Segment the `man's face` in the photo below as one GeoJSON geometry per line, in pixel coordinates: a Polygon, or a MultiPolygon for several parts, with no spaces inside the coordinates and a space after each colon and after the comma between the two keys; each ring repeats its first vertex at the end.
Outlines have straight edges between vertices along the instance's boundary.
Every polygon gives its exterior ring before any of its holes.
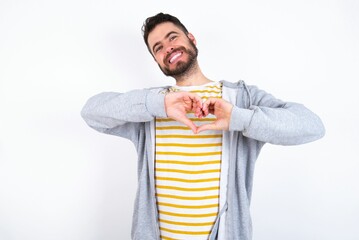
{"type": "Polygon", "coordinates": [[[166,76],[170,76],[174,77],[183,75],[189,70],[193,67],[196,62],[198,51],[195,45],[195,40],[192,34],[187,35],[179,28],[171,22],[166,22],[158,25],[151,31],[148,37],[148,45],[152,54],[159,66],[162,71],[166,76]]]}

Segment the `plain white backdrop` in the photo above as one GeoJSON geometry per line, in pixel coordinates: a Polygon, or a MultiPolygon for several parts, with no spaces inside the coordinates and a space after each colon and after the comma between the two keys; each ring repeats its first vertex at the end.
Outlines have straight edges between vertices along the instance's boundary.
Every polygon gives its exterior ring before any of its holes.
{"type": "Polygon", "coordinates": [[[313,143],[289,147],[266,145],[257,161],[251,207],[255,240],[359,240],[359,162],[358,152],[359,144],[359,84],[359,2],[355,0],[247,1],[110,1],[96,1],[74,0],[50,1],[0,0],[0,240],[103,240],[130,239],[131,222],[136,186],[136,154],[132,143],[123,139],[98,133],[88,127],[80,116],[81,108],[90,96],[103,91],[127,91],[137,88],[174,84],[174,80],[163,75],[145,47],[140,30],[144,19],[161,11],[178,16],[196,38],[199,51],[199,64],[210,79],[236,81],[243,78],[248,84],[255,85],[283,100],[301,102],[321,117],[327,129],[326,137],[313,143]]]}

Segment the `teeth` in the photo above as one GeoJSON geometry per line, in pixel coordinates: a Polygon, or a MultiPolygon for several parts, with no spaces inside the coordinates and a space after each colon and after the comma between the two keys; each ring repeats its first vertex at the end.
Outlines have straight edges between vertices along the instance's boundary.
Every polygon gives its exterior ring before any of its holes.
{"type": "Polygon", "coordinates": [[[181,54],[182,53],[178,53],[174,55],[169,61],[171,63],[178,58],[181,54]]]}

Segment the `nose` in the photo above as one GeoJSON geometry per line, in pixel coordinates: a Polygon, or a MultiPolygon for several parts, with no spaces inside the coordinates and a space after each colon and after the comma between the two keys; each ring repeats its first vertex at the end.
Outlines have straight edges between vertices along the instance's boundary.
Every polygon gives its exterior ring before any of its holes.
{"type": "Polygon", "coordinates": [[[167,46],[166,48],[166,52],[169,53],[173,51],[174,49],[174,47],[172,46],[167,46]]]}

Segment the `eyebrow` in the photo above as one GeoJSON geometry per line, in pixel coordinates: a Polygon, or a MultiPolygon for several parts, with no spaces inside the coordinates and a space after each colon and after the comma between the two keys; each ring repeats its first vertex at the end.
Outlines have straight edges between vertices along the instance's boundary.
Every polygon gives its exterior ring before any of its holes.
{"type": "MultiPolygon", "coordinates": [[[[171,31],[165,35],[164,39],[168,38],[171,34],[176,33],[174,34],[178,34],[179,33],[175,31],[171,31]]],[[[160,41],[157,42],[153,45],[152,50],[154,52],[155,47],[160,44],[160,41]]]]}

